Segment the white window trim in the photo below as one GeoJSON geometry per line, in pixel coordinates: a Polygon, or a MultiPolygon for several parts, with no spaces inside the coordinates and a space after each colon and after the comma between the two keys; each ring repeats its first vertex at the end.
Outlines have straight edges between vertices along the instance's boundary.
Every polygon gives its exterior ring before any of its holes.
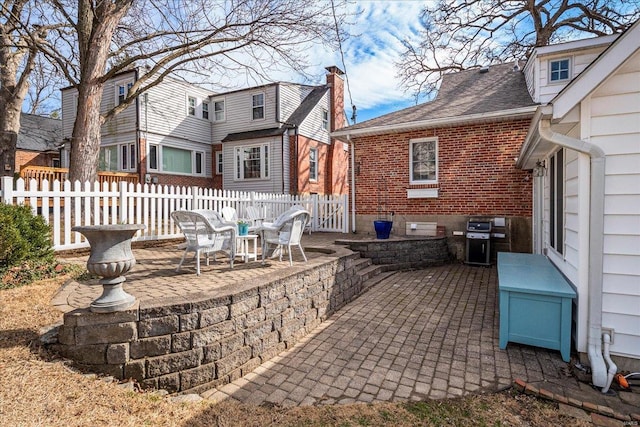
{"type": "Polygon", "coordinates": [[[180,147],[169,144],[159,144],[155,143],[153,144],[149,144],[147,155],[147,166],[148,170],[168,175],[187,176],[197,176],[199,177],[206,176],[207,166],[207,159],[206,152],[202,150],[180,147]],[[166,146],[178,150],[189,151],[191,155],[192,172],[189,174],[163,170],[163,148],[166,146]],[[150,161],[150,146],[155,146],[157,151],[156,153],[157,157],[157,168],[151,168],[150,161]],[[202,161],[201,173],[196,173],[196,153],[200,153],[202,161]]]}
{"type": "Polygon", "coordinates": [[[328,109],[324,108],[322,108],[321,113],[321,128],[327,131],[329,131],[330,130],[329,113],[328,109]],[[326,116],[326,121],[325,118],[325,114],[326,116]]]}
{"type": "Polygon", "coordinates": [[[560,58],[549,59],[547,65],[548,69],[547,76],[547,80],[549,84],[559,84],[569,82],[572,78],[572,57],[562,57],[560,58]],[[555,62],[564,61],[564,60],[568,61],[568,77],[565,79],[551,80],[552,71],[552,63],[555,62]]]}
{"type": "Polygon", "coordinates": [[[120,105],[119,92],[122,86],[125,90],[125,99],[131,87],[134,83],[133,79],[124,79],[126,80],[121,80],[117,81],[114,83],[115,95],[115,106],[120,105]]]}
{"type": "MultiPolygon", "coordinates": [[[[137,171],[137,154],[138,148],[136,143],[123,143],[119,144],[108,144],[100,146],[100,150],[115,147],[116,149],[116,156],[115,163],[116,167],[115,171],[120,172],[133,172],[137,171]],[[123,149],[126,149],[127,164],[124,168],[123,166],[123,149]],[[131,157],[131,150],[133,147],[133,160],[131,157]]],[[[114,161],[110,159],[110,165],[114,161]]]]}
{"type": "Polygon", "coordinates": [[[310,164],[309,169],[309,180],[312,182],[317,182],[319,173],[318,171],[318,167],[319,163],[318,158],[319,153],[317,148],[311,147],[313,148],[310,148],[309,160],[310,164]],[[315,152],[315,176],[311,176],[311,152],[315,152]]]}
{"type": "Polygon", "coordinates": [[[256,121],[265,120],[266,118],[266,97],[264,92],[259,92],[257,93],[253,93],[251,94],[250,103],[250,116],[252,121],[256,121]],[[263,114],[262,118],[254,118],[253,112],[254,108],[260,107],[258,106],[254,106],[253,104],[253,100],[255,96],[260,96],[258,95],[262,95],[262,108],[263,114]]]}
{"type": "Polygon", "coordinates": [[[198,116],[198,98],[194,96],[191,95],[187,95],[186,104],[186,111],[187,117],[192,117],[197,118],[198,116]],[[194,112],[192,115],[190,112],[191,105],[190,104],[191,99],[195,100],[194,101],[194,112]]]}
{"type": "Polygon", "coordinates": [[[222,122],[226,121],[226,99],[224,98],[216,98],[211,100],[210,105],[214,108],[210,108],[210,117],[212,114],[212,121],[217,122],[222,122]],[[215,107],[216,103],[220,103],[220,101],[223,105],[222,113],[222,117],[221,119],[217,119],[216,115],[216,111],[215,107]]]}
{"type": "Polygon", "coordinates": [[[211,117],[211,104],[210,102],[206,100],[202,100],[200,104],[201,106],[201,117],[203,120],[210,121],[211,117]],[[206,114],[207,112],[208,117],[204,117],[205,111],[204,105],[207,105],[206,114]]]}
{"type": "Polygon", "coordinates": [[[253,181],[266,180],[270,179],[271,163],[271,148],[269,143],[260,143],[256,144],[250,144],[233,147],[234,159],[234,163],[233,180],[238,182],[241,181],[253,181]],[[237,152],[240,150],[255,147],[261,147],[260,153],[261,171],[260,178],[244,178],[244,168],[238,168],[238,157],[237,152]],[[265,163],[264,154],[264,147],[267,147],[268,151],[268,158],[265,163]],[[237,176],[238,171],[239,169],[242,175],[241,178],[237,176]],[[266,168],[267,173],[264,172],[266,168]]]}
{"type": "Polygon", "coordinates": [[[215,161],[216,159],[215,166],[216,164],[215,173],[217,175],[223,175],[224,171],[223,155],[223,151],[216,151],[215,154],[215,161]]]}
{"type": "Polygon", "coordinates": [[[439,156],[438,149],[439,145],[437,137],[426,137],[428,138],[409,139],[409,179],[410,184],[437,184],[439,177],[439,156]],[[436,153],[435,158],[435,180],[413,180],[413,149],[414,143],[420,143],[422,142],[435,142],[435,149],[436,153]]]}

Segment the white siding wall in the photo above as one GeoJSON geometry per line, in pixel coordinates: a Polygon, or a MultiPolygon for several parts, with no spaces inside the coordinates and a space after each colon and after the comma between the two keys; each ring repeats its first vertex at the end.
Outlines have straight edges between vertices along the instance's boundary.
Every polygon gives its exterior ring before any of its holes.
{"type": "MultiPolygon", "coordinates": [[[[213,126],[212,137],[213,143],[218,143],[229,134],[254,130],[273,128],[280,126],[276,119],[276,88],[278,84],[274,84],[265,86],[233,92],[211,97],[212,101],[220,98],[224,98],[225,102],[225,111],[226,113],[224,122],[214,122],[213,126]],[[252,95],[261,93],[264,93],[265,107],[265,118],[260,120],[252,120],[252,95]]],[[[213,101],[211,108],[211,114],[213,114],[213,101]]]]}
{"type": "Polygon", "coordinates": [[[202,118],[202,100],[208,101],[212,92],[201,88],[171,79],[165,79],[162,83],[149,89],[146,93],[146,98],[143,94],[139,99],[140,107],[140,131],[148,132],[201,143],[211,143],[211,119],[213,112],[212,106],[209,107],[209,120],[202,118]],[[196,98],[197,102],[196,111],[196,116],[189,116],[187,107],[189,96],[196,98]]]}
{"type": "Polygon", "coordinates": [[[572,53],[562,52],[536,57],[537,62],[536,67],[531,66],[533,74],[533,69],[537,68],[539,71],[534,85],[536,89],[535,94],[531,94],[535,102],[547,103],[557,95],[567,84],[570,80],[556,83],[549,81],[549,61],[566,58],[570,58],[571,79],[575,78],[579,74],[604,50],[606,46],[600,46],[600,47],[582,50],[572,53]]]}
{"type": "MultiPolygon", "coordinates": [[[[283,140],[285,153],[288,153],[288,146],[287,142],[288,138],[277,137],[238,142],[228,142],[223,144],[223,157],[224,161],[223,170],[223,188],[226,190],[253,191],[275,193],[279,193],[283,192],[283,168],[281,168],[283,151],[283,140]],[[269,146],[269,169],[270,173],[268,179],[235,180],[234,165],[235,147],[242,146],[267,143],[269,146]]],[[[287,193],[289,183],[285,180],[285,193],[287,193]]]]}
{"type": "Polygon", "coordinates": [[[591,119],[589,123],[591,142],[603,148],[606,154],[604,259],[603,296],[603,326],[616,330],[611,352],[640,359],[640,132],[640,52],[637,52],[627,63],[604,83],[590,98],[591,119]]]}
{"type": "MultiPolygon", "coordinates": [[[[331,120],[330,99],[330,93],[328,90],[321,100],[316,105],[306,118],[301,125],[299,130],[300,134],[326,144],[330,144],[330,139],[329,132],[322,127],[322,113],[323,109],[327,111],[329,116],[329,120],[331,120]]],[[[329,129],[331,125],[329,122],[329,129]]]]}
{"type": "Polygon", "coordinates": [[[280,85],[280,116],[282,121],[286,121],[302,102],[311,92],[314,88],[310,86],[295,84],[290,84],[284,83],[280,85]]]}

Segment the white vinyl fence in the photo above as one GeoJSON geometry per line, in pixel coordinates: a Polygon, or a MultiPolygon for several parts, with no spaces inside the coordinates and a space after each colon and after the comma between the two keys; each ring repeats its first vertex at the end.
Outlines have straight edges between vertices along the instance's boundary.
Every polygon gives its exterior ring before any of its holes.
{"type": "Polygon", "coordinates": [[[316,195],[300,196],[251,192],[228,191],[195,187],[181,187],[126,183],[105,183],[101,188],[98,182],[93,184],[67,181],[50,183],[45,180],[39,189],[34,179],[29,182],[29,190],[25,190],[25,182],[21,178],[14,182],[12,177],[1,177],[0,200],[7,204],[27,204],[35,214],[42,215],[51,228],[54,247],[56,251],[88,247],[88,242],[80,234],[71,231],[72,226],[112,224],[144,224],[146,229],[137,233],[134,241],[178,238],[182,236],[176,224],[171,220],[170,213],[175,210],[207,209],[219,211],[226,206],[235,207],[239,218],[244,217],[246,206],[257,206],[266,219],[273,218],[293,205],[301,205],[311,213],[311,232],[337,232],[348,233],[348,196],[320,196],[316,195]]]}

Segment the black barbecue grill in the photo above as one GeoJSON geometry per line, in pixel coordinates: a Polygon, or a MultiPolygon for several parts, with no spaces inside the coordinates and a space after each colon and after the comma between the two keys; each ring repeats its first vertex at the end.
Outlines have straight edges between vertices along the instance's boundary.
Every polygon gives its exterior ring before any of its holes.
{"type": "Polygon", "coordinates": [[[486,266],[490,265],[491,243],[491,233],[492,225],[491,220],[481,220],[471,219],[467,222],[466,245],[466,263],[474,265],[482,265],[486,266]]]}

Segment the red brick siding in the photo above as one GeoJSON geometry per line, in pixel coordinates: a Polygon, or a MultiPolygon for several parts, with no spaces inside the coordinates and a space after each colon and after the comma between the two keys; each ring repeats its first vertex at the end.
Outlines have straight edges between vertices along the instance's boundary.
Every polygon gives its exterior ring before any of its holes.
{"type": "Polygon", "coordinates": [[[59,154],[34,152],[30,151],[17,150],[15,154],[15,170],[19,171],[21,167],[28,166],[38,166],[53,167],[53,158],[59,158],[59,154]]]}
{"type": "Polygon", "coordinates": [[[514,160],[527,133],[530,120],[519,120],[451,127],[359,138],[355,139],[356,173],[356,208],[359,215],[374,215],[378,213],[378,182],[384,182],[388,189],[388,210],[403,215],[419,214],[426,215],[493,215],[530,217],[532,206],[532,180],[529,172],[516,169],[514,160]],[[409,139],[433,137],[438,137],[438,185],[409,185],[409,139]],[[438,187],[438,198],[407,199],[407,189],[438,187]]]}

